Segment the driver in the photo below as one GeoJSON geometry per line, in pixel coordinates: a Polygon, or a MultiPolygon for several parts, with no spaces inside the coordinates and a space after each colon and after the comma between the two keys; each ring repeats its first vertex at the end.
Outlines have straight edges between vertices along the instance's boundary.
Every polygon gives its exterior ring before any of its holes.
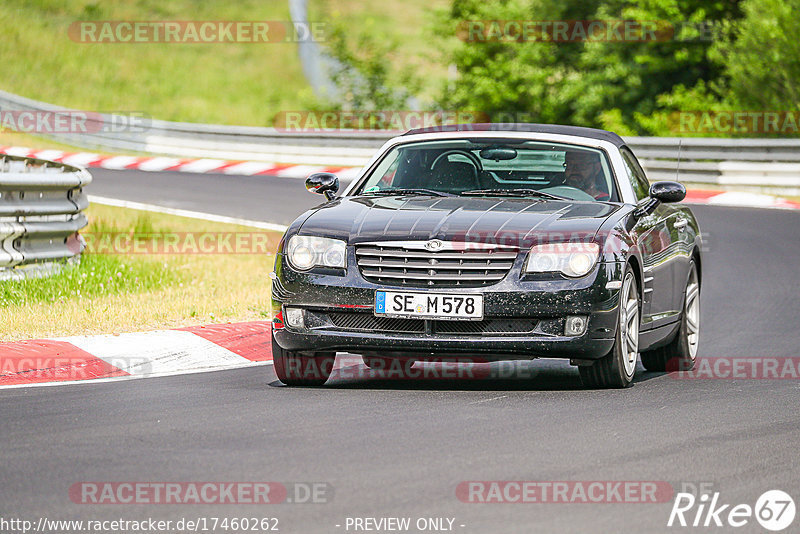
{"type": "Polygon", "coordinates": [[[584,151],[567,151],[565,154],[565,185],[579,189],[599,200],[609,200],[610,196],[608,192],[599,188],[597,184],[605,184],[606,182],[599,157],[595,154],[584,151]]]}

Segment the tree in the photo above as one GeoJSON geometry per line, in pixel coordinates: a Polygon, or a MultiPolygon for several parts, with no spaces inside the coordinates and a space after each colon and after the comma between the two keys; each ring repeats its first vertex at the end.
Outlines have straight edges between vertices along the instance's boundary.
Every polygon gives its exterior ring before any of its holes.
{"type": "Polygon", "coordinates": [[[741,17],[739,0],[718,1],[696,0],[622,0],[604,5],[597,14],[600,19],[628,19],[642,21],[657,21],[666,31],[655,40],[636,42],[588,42],[579,61],[584,74],[574,90],[576,104],[574,118],[580,122],[608,128],[617,128],[621,125],[637,133],[651,133],[652,124],[649,120],[656,112],[668,113],[675,110],[664,105],[679,102],[683,105],[708,105],[709,90],[717,88],[725,67],[708,56],[715,40],[728,22],[741,17]]]}
{"type": "Polygon", "coordinates": [[[743,4],[744,17],[727,38],[716,43],[711,55],[723,65],[730,87],[729,103],[735,108],[742,110],[795,111],[800,110],[800,42],[797,37],[797,22],[800,11],[800,0],[745,0],[743,4]]]}
{"type": "Polygon", "coordinates": [[[658,21],[659,32],[656,40],[590,40],[579,42],[494,41],[486,42],[463,42],[452,47],[450,57],[458,72],[457,78],[444,89],[441,101],[447,105],[493,113],[504,112],[528,114],[533,120],[612,128],[627,133],[652,133],[652,129],[662,129],[663,116],[654,120],[653,115],[668,113],[671,104],[691,105],[695,97],[702,106],[717,100],[716,89],[724,87],[724,66],[709,56],[718,24],[741,17],[740,0],[600,0],[560,2],[556,0],[455,0],[443,20],[442,30],[453,32],[466,20],[552,20],[658,21]]]}
{"type": "Polygon", "coordinates": [[[598,1],[559,0],[454,0],[449,10],[442,15],[439,27],[440,35],[460,35],[462,40],[453,44],[450,51],[450,62],[457,68],[457,77],[443,88],[440,104],[447,109],[464,109],[503,118],[521,117],[543,122],[566,122],[571,119],[572,111],[567,88],[576,81],[579,74],[575,64],[582,47],[581,43],[564,43],[498,38],[487,35],[485,40],[472,38],[463,29],[472,22],[491,21],[544,21],[585,19],[596,10],[598,1]]]}

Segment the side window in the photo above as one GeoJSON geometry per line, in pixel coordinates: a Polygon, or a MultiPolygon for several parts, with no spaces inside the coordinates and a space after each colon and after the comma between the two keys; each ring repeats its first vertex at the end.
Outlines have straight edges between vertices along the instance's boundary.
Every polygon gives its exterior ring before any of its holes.
{"type": "Polygon", "coordinates": [[[630,150],[623,146],[621,151],[627,174],[638,202],[649,196],[649,183],[643,170],[630,150]]]}
{"type": "Polygon", "coordinates": [[[383,188],[393,187],[395,178],[400,159],[399,157],[395,162],[391,164],[381,177],[379,181],[380,186],[383,188]]]}

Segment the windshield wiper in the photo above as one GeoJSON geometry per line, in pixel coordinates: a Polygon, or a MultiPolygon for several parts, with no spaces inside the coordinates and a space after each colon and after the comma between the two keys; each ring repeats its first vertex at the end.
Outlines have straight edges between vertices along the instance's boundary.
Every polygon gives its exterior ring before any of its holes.
{"type": "Polygon", "coordinates": [[[555,200],[567,200],[567,199],[538,190],[525,188],[516,188],[512,189],[478,189],[465,191],[461,193],[461,195],[484,196],[501,196],[524,197],[537,197],[555,200]]]}
{"type": "Polygon", "coordinates": [[[361,195],[370,196],[381,196],[404,195],[426,195],[443,197],[450,196],[455,196],[451,194],[438,191],[420,188],[392,188],[388,189],[380,189],[361,193],[361,195]]]}

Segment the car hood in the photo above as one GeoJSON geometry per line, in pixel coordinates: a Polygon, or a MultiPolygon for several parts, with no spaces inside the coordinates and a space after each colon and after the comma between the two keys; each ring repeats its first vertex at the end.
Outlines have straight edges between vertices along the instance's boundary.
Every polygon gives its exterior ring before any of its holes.
{"type": "Polygon", "coordinates": [[[430,240],[478,242],[521,246],[531,241],[568,241],[579,235],[583,238],[594,235],[608,216],[618,209],[617,205],[600,202],[594,202],[486,197],[449,197],[403,196],[381,197],[356,196],[339,198],[312,212],[303,223],[299,233],[344,239],[350,243],[401,240],[430,240]]]}

